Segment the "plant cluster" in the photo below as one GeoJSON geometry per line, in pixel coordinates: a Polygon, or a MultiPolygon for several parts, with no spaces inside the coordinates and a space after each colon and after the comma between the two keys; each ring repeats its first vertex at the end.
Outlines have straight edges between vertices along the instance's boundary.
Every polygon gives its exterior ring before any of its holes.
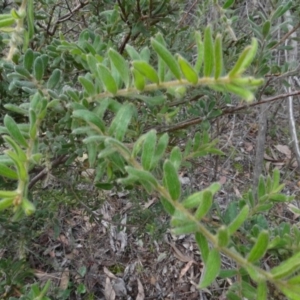
{"type": "MultiPolygon", "coordinates": [[[[298,227],[283,222],[278,229],[268,228],[267,213],[278,203],[290,202],[293,198],[282,193],[284,185],[280,183],[280,172],[276,168],[271,176],[260,177],[256,193],[251,190],[240,200],[231,202],[224,213],[212,199],[222,186],[214,182],[206,189],[183,196],[179,175],[182,166],[189,166],[191,161],[210,154],[223,155],[208,133],[209,121],[223,113],[218,104],[208,96],[221,98],[220,103],[230,103],[232,98],[241,98],[251,105],[257,91],[264,83],[263,75],[280,70],[274,67],[268,68],[266,64],[276,43],[272,39],[271,24],[292,8],[292,1],[277,6],[270,18],[260,15],[264,26],[258,26],[250,19],[255,36],[244,49],[240,49],[235,61],[224,59],[227,50],[222,43],[228,44],[228,37],[236,39],[231,23],[230,14],[234,1],[228,0],[221,6],[213,1],[220,14],[219,22],[226,24],[229,34],[213,34],[212,25],[192,33],[186,29],[188,42],[192,45],[186,57],[180,49],[173,55],[172,43],[177,33],[167,34],[166,24],[175,23],[171,15],[181,8],[170,1],[120,1],[110,9],[96,14],[97,1],[82,1],[72,10],[55,16],[56,1],[43,1],[23,0],[8,12],[0,14],[0,30],[5,46],[6,57],[0,62],[7,102],[2,105],[7,112],[0,127],[4,150],[0,157],[0,174],[1,178],[0,203],[1,214],[15,224],[22,224],[38,210],[38,200],[30,192],[34,185],[32,174],[42,165],[50,170],[58,157],[69,164],[86,152],[90,168],[95,168],[94,182],[99,189],[111,189],[119,184],[129,189],[142,187],[148,194],[157,193],[165,210],[171,217],[170,223],[174,234],[193,234],[205,266],[198,288],[207,288],[218,277],[240,278],[228,289],[227,299],[268,299],[268,283],[276,287],[290,299],[299,299],[300,233],[298,227]],[[92,22],[90,27],[71,33],[71,40],[56,31],[62,22],[62,31],[69,25],[63,21],[69,20],[82,8],[90,8],[83,18],[92,22]],[[186,129],[192,122],[185,124],[182,108],[185,104],[197,117],[195,135],[186,137],[184,146],[173,145],[186,134],[186,129]],[[285,257],[274,267],[267,271],[260,263],[267,253],[278,253],[285,257]],[[235,270],[222,269],[221,253],[236,263],[235,270]],[[213,210],[218,210],[220,224],[209,222],[213,210]],[[36,33],[38,28],[45,28],[44,39],[36,33]],[[49,18],[46,3],[54,6],[49,18]],[[243,244],[239,238],[242,233],[248,242],[243,244]],[[35,14],[33,9],[40,6],[42,10],[35,14]],[[126,24],[125,35],[122,31],[122,24],[126,24]],[[194,99],[182,103],[183,98],[194,99]],[[255,77],[248,74],[254,70],[255,77]]],[[[50,282],[41,289],[33,284],[26,299],[48,299],[46,295],[50,282]]],[[[18,275],[15,280],[4,283],[12,288],[19,285],[18,275]]],[[[7,273],[0,277],[12,278],[7,273]]],[[[7,296],[1,287],[0,288],[3,297],[7,296]]],[[[104,1],[106,7],[111,1],[104,1]]]]}

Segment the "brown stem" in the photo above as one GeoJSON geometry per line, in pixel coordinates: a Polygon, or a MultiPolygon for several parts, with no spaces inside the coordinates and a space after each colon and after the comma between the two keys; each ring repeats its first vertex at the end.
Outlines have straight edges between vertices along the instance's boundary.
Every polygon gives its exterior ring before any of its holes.
{"type": "MultiPolygon", "coordinates": [[[[28,186],[28,189],[31,189],[36,183],[44,178],[50,170],[47,168],[43,168],[37,175],[32,178],[28,186]]],[[[54,160],[51,165],[51,169],[56,167],[61,164],[67,161],[69,157],[69,155],[61,155],[54,160]]]]}
{"type": "MultiPolygon", "coordinates": [[[[264,104],[265,103],[269,103],[291,96],[299,95],[300,91],[295,91],[295,92],[283,94],[268,98],[264,99],[259,102],[243,105],[236,107],[227,109],[223,109],[221,114],[218,116],[208,119],[211,120],[217,118],[218,118],[227,114],[233,114],[237,112],[248,108],[253,107],[264,104]]],[[[156,130],[160,133],[171,132],[187,128],[190,126],[195,125],[202,123],[205,119],[206,118],[202,118],[196,117],[176,124],[171,126],[165,127],[166,126],[161,127],[157,127],[156,130]]],[[[147,130],[149,129],[148,127],[147,130]]]]}

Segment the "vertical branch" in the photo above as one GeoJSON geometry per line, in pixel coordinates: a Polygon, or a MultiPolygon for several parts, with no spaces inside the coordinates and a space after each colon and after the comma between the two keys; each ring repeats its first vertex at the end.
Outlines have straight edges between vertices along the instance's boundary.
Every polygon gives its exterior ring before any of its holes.
{"type": "Polygon", "coordinates": [[[263,159],[264,155],[265,143],[267,128],[267,114],[269,107],[269,105],[271,104],[265,103],[261,105],[260,110],[259,124],[259,128],[256,145],[256,151],[255,164],[253,174],[253,189],[255,195],[256,193],[257,187],[260,175],[261,175],[263,167],[263,159]]]}
{"type": "MultiPolygon", "coordinates": [[[[300,154],[299,143],[297,135],[295,120],[294,116],[293,97],[289,95],[288,100],[288,108],[289,122],[289,126],[291,138],[291,143],[293,147],[293,150],[298,164],[298,168],[300,171],[300,154]]],[[[291,44],[293,48],[294,49],[288,52],[286,49],[284,53],[285,55],[285,61],[292,63],[296,61],[297,61],[298,53],[297,49],[298,45],[297,40],[297,35],[296,31],[292,31],[292,26],[288,24],[289,32],[292,32],[290,36],[291,38],[291,44]]],[[[288,81],[289,81],[289,86],[288,88],[284,87],[286,91],[291,92],[291,86],[293,86],[293,84],[292,77],[290,77],[288,81]]],[[[285,17],[287,19],[291,18],[291,14],[290,11],[287,11],[285,17]]],[[[288,45],[287,39],[284,45],[288,45]]]]}

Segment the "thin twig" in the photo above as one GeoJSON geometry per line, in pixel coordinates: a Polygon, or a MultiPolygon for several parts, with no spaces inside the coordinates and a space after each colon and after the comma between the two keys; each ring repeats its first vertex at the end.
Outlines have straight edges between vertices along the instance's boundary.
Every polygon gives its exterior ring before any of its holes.
{"type": "MultiPolygon", "coordinates": [[[[31,189],[37,182],[41,180],[49,173],[50,169],[46,167],[42,169],[37,175],[32,178],[28,186],[28,189],[31,189]]],[[[51,163],[51,169],[56,167],[61,164],[67,161],[69,157],[69,155],[62,155],[58,157],[51,163]]]]}
{"type": "MultiPolygon", "coordinates": [[[[300,95],[300,91],[295,91],[290,93],[282,94],[262,100],[262,101],[239,106],[237,107],[227,109],[223,109],[221,114],[215,117],[211,118],[208,119],[210,120],[215,119],[223,116],[227,114],[233,114],[238,112],[239,111],[264,104],[265,103],[269,103],[282,99],[286,98],[290,96],[300,95]]],[[[196,117],[176,124],[168,127],[162,126],[164,127],[157,127],[156,130],[160,133],[177,131],[178,130],[186,128],[190,126],[195,125],[202,123],[205,119],[206,118],[196,117]]],[[[148,130],[149,128],[145,129],[148,130]]]]}

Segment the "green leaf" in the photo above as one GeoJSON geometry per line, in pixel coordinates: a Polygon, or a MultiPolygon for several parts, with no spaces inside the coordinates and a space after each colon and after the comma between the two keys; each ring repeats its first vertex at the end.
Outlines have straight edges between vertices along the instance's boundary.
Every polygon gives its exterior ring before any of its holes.
{"type": "Polygon", "coordinates": [[[285,184],[279,184],[276,188],[274,187],[272,191],[272,193],[279,193],[281,190],[282,192],[282,190],[285,186],[285,184]]]}
{"type": "Polygon", "coordinates": [[[259,271],[258,273],[258,271],[255,266],[255,265],[250,264],[244,269],[247,271],[253,281],[254,280],[256,282],[261,282],[265,280],[264,274],[263,276],[259,271]]]}
{"type": "Polygon", "coordinates": [[[73,117],[84,120],[85,121],[89,124],[91,125],[91,127],[101,133],[105,132],[105,126],[103,122],[98,116],[91,112],[87,110],[83,110],[83,109],[81,110],[77,110],[73,111],[73,117]]]}
{"type": "Polygon", "coordinates": [[[19,106],[9,103],[10,104],[6,104],[4,105],[5,109],[9,110],[22,115],[25,116],[26,116],[28,115],[28,111],[19,107],[19,106]]]}
{"type": "Polygon", "coordinates": [[[97,144],[92,142],[86,145],[88,154],[88,159],[90,168],[94,167],[96,161],[98,149],[97,148],[97,144]]]}
{"type": "Polygon", "coordinates": [[[201,192],[197,192],[187,197],[182,203],[182,204],[186,209],[190,209],[198,207],[202,203],[203,199],[203,192],[205,191],[199,191],[201,192]]]}
{"type": "Polygon", "coordinates": [[[169,140],[169,137],[167,133],[164,133],[159,139],[157,145],[154,156],[152,159],[152,167],[154,168],[157,164],[159,161],[163,156],[167,148],[169,140]]]}
{"type": "Polygon", "coordinates": [[[29,216],[33,214],[36,210],[36,209],[33,203],[26,198],[23,198],[22,201],[22,207],[26,215],[29,216]]]}
{"type": "Polygon", "coordinates": [[[159,84],[159,79],[157,73],[153,67],[146,62],[144,61],[133,61],[132,63],[134,68],[151,81],[157,84],[159,84]]]}
{"type": "Polygon", "coordinates": [[[207,262],[205,263],[205,267],[204,274],[202,274],[199,286],[200,290],[210,285],[215,280],[218,275],[220,271],[221,263],[220,253],[215,249],[213,249],[209,252],[207,262]]]}
{"type": "Polygon", "coordinates": [[[142,91],[144,90],[145,86],[145,79],[143,75],[137,70],[133,68],[131,68],[131,70],[133,74],[134,80],[134,84],[137,90],[142,91]]]}
{"type": "Polygon", "coordinates": [[[143,146],[142,156],[141,157],[141,161],[142,165],[145,170],[151,170],[152,166],[152,164],[155,152],[156,141],[157,139],[155,130],[151,130],[146,134],[143,146]]]}
{"type": "Polygon", "coordinates": [[[255,205],[254,194],[251,188],[248,192],[247,197],[247,202],[249,206],[249,207],[253,208],[255,205]]]}
{"type": "Polygon", "coordinates": [[[240,87],[252,88],[257,87],[263,84],[264,80],[263,78],[259,78],[247,77],[241,77],[239,78],[234,78],[231,80],[232,84],[233,84],[240,87]]]}
{"type": "Polygon", "coordinates": [[[270,31],[271,25],[271,24],[270,20],[268,20],[263,24],[262,31],[263,37],[266,38],[270,31]]]}
{"type": "Polygon", "coordinates": [[[93,55],[89,53],[90,54],[86,55],[86,59],[87,59],[88,66],[92,74],[97,77],[98,69],[97,70],[97,65],[99,62],[93,55]]]}
{"type": "Polygon", "coordinates": [[[255,209],[255,211],[256,213],[265,211],[269,211],[273,206],[273,204],[272,203],[268,203],[266,204],[258,205],[255,209]]]}
{"type": "Polygon", "coordinates": [[[10,198],[8,198],[2,199],[0,201],[0,211],[1,211],[13,205],[14,199],[14,197],[10,198]]]}
{"type": "Polygon", "coordinates": [[[207,26],[205,30],[204,37],[204,69],[203,73],[205,77],[210,77],[212,74],[213,69],[214,65],[214,48],[212,34],[211,30],[211,26],[207,26]]]}
{"type": "Polygon", "coordinates": [[[278,168],[276,168],[273,170],[272,183],[272,191],[274,191],[279,186],[280,180],[280,172],[278,168]]]}
{"type": "Polygon", "coordinates": [[[293,5],[293,1],[288,1],[284,6],[282,5],[278,6],[278,7],[273,14],[271,20],[273,20],[277,19],[283,15],[285,14],[285,12],[289,10],[293,5]]]}
{"type": "Polygon", "coordinates": [[[135,108],[132,104],[123,104],[121,108],[111,123],[111,125],[109,129],[109,134],[114,136],[117,140],[122,141],[128,128],[130,122],[135,108]]]}
{"type": "Polygon", "coordinates": [[[27,5],[27,15],[26,13],[27,19],[28,35],[28,39],[31,40],[34,34],[34,9],[33,0],[28,0],[27,5]]]}
{"type": "Polygon", "coordinates": [[[11,11],[11,15],[12,15],[14,19],[18,20],[23,18],[24,17],[26,13],[23,11],[21,15],[20,11],[17,12],[14,7],[13,9],[12,7],[11,11]]]}
{"type": "Polygon", "coordinates": [[[148,63],[150,58],[150,51],[148,47],[146,46],[141,50],[140,54],[141,60],[142,60],[148,63]]]}
{"type": "Polygon", "coordinates": [[[131,157],[132,156],[133,158],[137,157],[137,156],[141,150],[143,146],[144,141],[148,133],[141,135],[137,140],[134,145],[133,148],[131,157]]]}
{"type": "Polygon", "coordinates": [[[14,150],[17,155],[18,159],[21,163],[27,161],[27,157],[26,154],[21,148],[15,141],[14,139],[13,139],[9,136],[3,136],[3,138],[14,150]]]}
{"type": "Polygon", "coordinates": [[[139,54],[131,45],[128,44],[127,43],[125,48],[127,52],[133,61],[134,60],[140,60],[141,58],[139,54]]]}
{"type": "Polygon", "coordinates": [[[104,148],[98,155],[98,158],[101,159],[106,157],[109,156],[117,151],[117,149],[113,148],[109,148],[108,147],[104,148]]]}
{"type": "Polygon", "coordinates": [[[173,148],[170,155],[170,160],[174,166],[176,170],[177,171],[178,171],[182,161],[182,154],[180,148],[177,146],[173,148]]]}
{"type": "Polygon", "coordinates": [[[229,232],[228,228],[225,226],[221,226],[218,230],[217,234],[218,244],[219,247],[226,247],[228,244],[230,239],[229,232]]]}
{"type": "Polygon", "coordinates": [[[223,8],[224,9],[228,9],[229,8],[234,4],[235,0],[228,0],[224,3],[223,8]]]}
{"type": "Polygon", "coordinates": [[[6,151],[7,156],[12,159],[17,169],[18,173],[18,178],[24,182],[28,180],[28,174],[22,162],[16,153],[12,151],[8,150],[9,151],[6,151]]]}
{"type": "Polygon", "coordinates": [[[237,77],[242,74],[251,63],[253,60],[256,54],[258,48],[258,44],[257,40],[253,38],[251,46],[246,47],[243,51],[241,55],[239,56],[238,60],[228,75],[230,78],[237,77]]]}
{"type": "Polygon", "coordinates": [[[0,198],[14,198],[18,196],[19,196],[19,195],[18,191],[8,191],[0,190],[0,198]]]}
{"type": "Polygon", "coordinates": [[[112,93],[114,95],[117,93],[118,89],[118,87],[115,80],[108,69],[108,68],[101,64],[97,64],[98,76],[99,78],[102,82],[108,92],[112,93]]]}
{"type": "Polygon", "coordinates": [[[291,275],[295,272],[300,269],[300,252],[298,252],[295,254],[290,258],[281,263],[280,265],[276,267],[271,270],[271,274],[272,274],[274,279],[282,279],[287,277],[291,275]]]}
{"type": "Polygon", "coordinates": [[[22,76],[28,79],[32,78],[31,77],[31,74],[30,73],[25,67],[21,66],[15,66],[15,71],[22,76]]]}
{"type": "Polygon", "coordinates": [[[195,213],[195,217],[200,221],[207,213],[210,209],[212,205],[213,201],[213,195],[211,191],[207,190],[203,191],[203,197],[201,202],[195,213]]]}
{"type": "Polygon", "coordinates": [[[78,80],[84,88],[87,93],[89,96],[93,96],[96,92],[95,88],[95,84],[90,80],[82,76],[80,76],[79,75],[78,80]]]}
{"type": "Polygon", "coordinates": [[[249,206],[247,205],[245,205],[242,209],[237,216],[228,226],[229,235],[231,235],[235,233],[247,219],[249,214],[249,206]]]}
{"type": "Polygon", "coordinates": [[[33,74],[36,80],[38,81],[42,80],[45,70],[44,63],[42,57],[38,57],[34,60],[33,69],[33,74]]]}
{"type": "MultiPolygon", "coordinates": [[[[244,88],[245,87],[240,87],[236,85],[232,84],[224,84],[225,90],[226,90],[241,97],[247,101],[248,102],[249,102],[253,101],[254,97],[254,94],[250,91],[244,88]]],[[[214,86],[211,87],[214,88],[214,86]]]]}
{"type": "Polygon", "coordinates": [[[208,190],[213,194],[211,195],[213,195],[219,191],[221,189],[222,185],[218,182],[215,182],[211,184],[207,189],[208,190]]]}
{"type": "Polygon", "coordinates": [[[168,200],[163,197],[162,196],[160,200],[166,212],[171,216],[173,216],[175,212],[175,208],[168,200]]]}
{"type": "Polygon", "coordinates": [[[52,73],[47,82],[47,88],[50,89],[54,89],[57,85],[59,82],[61,78],[62,72],[60,69],[55,69],[52,73]]]}
{"type": "Polygon", "coordinates": [[[258,188],[257,192],[258,192],[259,203],[260,201],[261,203],[260,198],[263,197],[266,193],[266,188],[265,184],[264,177],[261,175],[259,179],[258,188]]]}
{"type": "Polygon", "coordinates": [[[129,159],[130,155],[130,152],[126,146],[121,142],[113,138],[107,137],[109,138],[106,138],[105,142],[107,146],[111,145],[116,148],[119,153],[126,159],[129,159]]]}
{"type": "Polygon", "coordinates": [[[280,286],[280,290],[287,296],[289,300],[299,300],[300,294],[300,289],[299,285],[295,285],[293,286],[286,287],[284,286],[280,286]]]}
{"type": "Polygon", "coordinates": [[[267,285],[265,281],[262,281],[258,283],[257,290],[257,299],[260,300],[267,300],[268,290],[267,285]]]}
{"type": "Polygon", "coordinates": [[[200,32],[196,32],[195,35],[196,42],[197,46],[197,59],[195,64],[194,69],[195,70],[197,74],[199,74],[202,66],[204,55],[204,46],[202,41],[200,32]]]}
{"type": "Polygon", "coordinates": [[[244,300],[239,296],[234,293],[235,292],[230,291],[229,290],[226,294],[226,300],[244,300]]]}
{"type": "Polygon", "coordinates": [[[270,200],[276,202],[285,202],[293,200],[293,196],[292,198],[290,198],[284,194],[271,194],[269,197],[270,200]]]}
{"type": "Polygon", "coordinates": [[[184,221],[181,219],[172,219],[171,222],[171,226],[173,226],[172,233],[176,235],[189,234],[194,233],[197,229],[197,224],[191,221],[184,221]]]}
{"type": "Polygon", "coordinates": [[[193,84],[197,84],[198,80],[198,76],[196,72],[193,68],[189,63],[189,62],[185,60],[182,56],[178,55],[178,62],[181,70],[183,74],[188,81],[193,84]]]}
{"type": "Polygon", "coordinates": [[[159,106],[164,104],[166,100],[166,96],[162,94],[147,96],[141,95],[137,95],[137,94],[133,96],[135,97],[133,98],[138,99],[146,103],[147,105],[152,106],[159,106]]]}
{"type": "Polygon", "coordinates": [[[0,163],[0,176],[3,176],[10,179],[14,179],[14,180],[18,179],[18,176],[16,172],[5,165],[6,164],[0,163]]]}
{"type": "Polygon", "coordinates": [[[294,285],[295,284],[300,284],[300,275],[297,275],[289,279],[287,283],[290,284],[294,285]]]}
{"type": "Polygon", "coordinates": [[[18,143],[23,146],[27,148],[28,146],[28,144],[21,132],[13,118],[7,115],[5,115],[4,120],[4,124],[12,138],[18,143]]]}
{"type": "Polygon", "coordinates": [[[209,247],[207,240],[200,232],[196,232],[195,235],[195,239],[200,250],[203,262],[206,264],[207,262],[210,250],[209,247]]]}
{"type": "Polygon", "coordinates": [[[151,44],[153,48],[158,55],[165,63],[169,68],[172,73],[175,77],[176,79],[180,80],[181,78],[181,74],[179,66],[175,58],[170,52],[170,51],[165,48],[165,46],[156,40],[152,38],[151,40],[151,44]]]}
{"type": "Polygon", "coordinates": [[[264,231],[261,231],[255,243],[247,257],[247,260],[250,262],[255,262],[257,261],[264,256],[267,250],[269,241],[269,234],[267,231],[263,230],[264,231]]]}
{"type": "Polygon", "coordinates": [[[15,23],[15,19],[10,15],[9,17],[1,18],[1,15],[0,18],[0,28],[7,27],[8,27],[14,24],[15,23]]]}
{"type": "Polygon", "coordinates": [[[165,185],[171,196],[172,200],[177,201],[180,197],[181,191],[181,187],[178,175],[176,169],[170,160],[166,160],[164,163],[163,167],[164,175],[164,179],[165,185]]]}
{"type": "Polygon", "coordinates": [[[157,188],[158,187],[158,183],[154,176],[149,172],[147,171],[142,170],[138,170],[132,167],[129,166],[125,167],[125,168],[129,175],[136,177],[141,183],[146,182],[150,183],[153,188],[157,188]]]}
{"type": "Polygon", "coordinates": [[[128,64],[125,60],[118,52],[111,48],[110,50],[109,48],[108,54],[110,58],[111,61],[119,73],[121,77],[125,84],[126,88],[129,88],[130,80],[129,73],[129,69],[128,64]]]}
{"type": "Polygon", "coordinates": [[[201,135],[200,132],[196,132],[194,136],[193,143],[193,150],[194,152],[197,151],[200,146],[201,139],[201,135]]]}
{"type": "Polygon", "coordinates": [[[109,182],[99,182],[95,184],[96,187],[100,189],[107,190],[112,190],[114,188],[114,184],[113,184],[109,182]]]}
{"type": "Polygon", "coordinates": [[[219,33],[216,38],[215,43],[214,52],[215,50],[214,57],[215,71],[214,78],[217,79],[221,76],[223,67],[223,55],[222,50],[223,52],[222,45],[222,37],[219,33]]]}

